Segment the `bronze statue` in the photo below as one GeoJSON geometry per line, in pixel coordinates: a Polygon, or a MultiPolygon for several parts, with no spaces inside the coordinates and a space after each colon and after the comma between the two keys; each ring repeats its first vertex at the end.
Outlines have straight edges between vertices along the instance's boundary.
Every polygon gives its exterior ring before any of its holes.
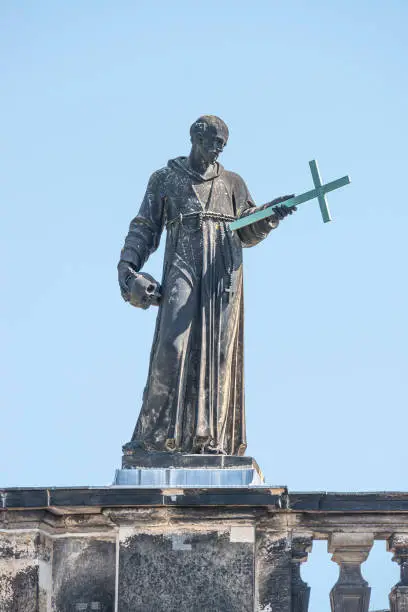
{"type": "MultiPolygon", "coordinates": [[[[159,308],[150,361],[150,367],[141,410],[128,450],[135,450],[242,455],[246,448],[243,371],[243,293],[242,248],[256,245],[278,226],[279,221],[296,209],[277,206],[270,217],[234,232],[229,229],[229,222],[258,210],[243,180],[239,175],[226,170],[216,161],[228,141],[228,127],[216,116],[201,116],[190,128],[192,147],[189,156],[176,158],[152,175],[138,215],[132,220],[118,266],[120,287],[123,298],[135,306],[145,308],[156,304],[159,308]],[[158,246],[164,227],[167,233],[162,282],[160,286],[151,276],[140,272],[150,255],[158,246]]],[[[274,199],[274,205],[289,199],[292,195],[274,199]]]]}

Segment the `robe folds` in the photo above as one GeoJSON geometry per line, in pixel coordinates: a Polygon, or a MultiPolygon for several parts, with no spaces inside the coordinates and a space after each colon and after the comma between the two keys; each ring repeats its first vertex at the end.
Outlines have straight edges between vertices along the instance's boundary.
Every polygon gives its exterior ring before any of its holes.
{"type": "Polygon", "coordinates": [[[275,226],[265,219],[235,232],[228,229],[230,221],[248,213],[255,206],[244,182],[237,174],[226,171],[218,162],[205,177],[190,168],[186,157],[178,157],[151,176],[139,213],[132,221],[121,254],[121,260],[128,262],[136,272],[142,268],[150,255],[158,246],[163,229],[167,230],[162,282],[162,294],[151,353],[148,380],[144,391],[141,411],[129,446],[135,449],[191,453],[210,452],[243,455],[246,447],[243,372],[243,292],[242,247],[256,245],[275,226]]]}

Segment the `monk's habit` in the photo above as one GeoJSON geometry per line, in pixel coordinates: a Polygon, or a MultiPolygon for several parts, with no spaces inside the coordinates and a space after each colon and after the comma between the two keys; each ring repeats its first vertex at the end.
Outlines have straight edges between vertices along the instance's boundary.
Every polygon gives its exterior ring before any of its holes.
{"type": "Polygon", "coordinates": [[[187,158],[180,157],[169,161],[167,166],[151,176],[139,213],[132,221],[121,256],[136,272],[140,271],[150,255],[157,248],[164,228],[167,232],[162,281],[162,294],[151,353],[149,372],[141,410],[131,442],[133,449],[194,453],[209,452],[242,455],[246,447],[243,372],[243,291],[242,248],[255,245],[267,235],[274,225],[265,219],[235,232],[227,227],[232,220],[248,214],[255,205],[242,178],[234,173],[227,171],[217,162],[204,177],[189,167],[187,158]]]}

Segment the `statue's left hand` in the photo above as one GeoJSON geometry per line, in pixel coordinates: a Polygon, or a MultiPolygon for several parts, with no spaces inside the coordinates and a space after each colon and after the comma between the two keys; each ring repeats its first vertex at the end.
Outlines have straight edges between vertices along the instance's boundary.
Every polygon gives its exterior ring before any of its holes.
{"type": "MultiPolygon", "coordinates": [[[[273,210],[273,213],[269,219],[272,222],[280,221],[297,210],[296,206],[292,207],[288,207],[284,205],[280,206],[276,206],[273,210]]],[[[294,193],[290,195],[286,195],[275,199],[267,205],[273,205],[283,203],[287,200],[289,200],[294,197],[294,193]]]]}

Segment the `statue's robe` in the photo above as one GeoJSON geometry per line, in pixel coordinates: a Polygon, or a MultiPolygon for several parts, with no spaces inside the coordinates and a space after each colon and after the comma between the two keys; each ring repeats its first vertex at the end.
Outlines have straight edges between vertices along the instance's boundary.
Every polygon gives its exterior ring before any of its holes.
{"type": "Polygon", "coordinates": [[[190,168],[186,157],[179,157],[151,176],[139,213],[132,221],[120,259],[127,262],[136,270],[140,270],[150,255],[158,247],[163,228],[168,228],[162,282],[162,295],[151,354],[149,372],[141,410],[131,442],[131,447],[159,451],[178,451],[187,453],[212,452],[240,455],[246,451],[243,372],[243,300],[242,247],[255,245],[267,235],[274,225],[268,221],[260,221],[233,233],[227,228],[230,221],[248,213],[255,206],[244,182],[237,174],[225,171],[219,163],[204,177],[190,168]]]}

